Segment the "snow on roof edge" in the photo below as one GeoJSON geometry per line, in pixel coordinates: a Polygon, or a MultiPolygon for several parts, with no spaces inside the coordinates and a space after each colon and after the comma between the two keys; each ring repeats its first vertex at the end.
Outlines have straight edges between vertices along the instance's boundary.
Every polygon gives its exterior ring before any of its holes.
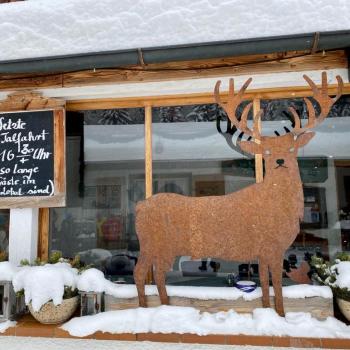
{"type": "Polygon", "coordinates": [[[262,0],[251,6],[251,3],[244,0],[227,0],[223,1],[203,0],[194,0],[190,2],[186,0],[127,0],[123,1],[103,0],[97,2],[93,0],[32,0],[23,2],[14,3],[10,6],[2,6],[0,13],[0,31],[7,34],[0,39],[1,48],[0,61],[25,58],[52,57],[60,55],[94,52],[104,52],[141,47],[145,48],[160,47],[232,40],[244,40],[248,38],[269,37],[283,35],[298,35],[304,33],[345,30],[350,28],[350,20],[348,14],[350,10],[350,3],[342,0],[333,0],[331,5],[328,0],[307,0],[301,4],[297,1],[262,0]]]}

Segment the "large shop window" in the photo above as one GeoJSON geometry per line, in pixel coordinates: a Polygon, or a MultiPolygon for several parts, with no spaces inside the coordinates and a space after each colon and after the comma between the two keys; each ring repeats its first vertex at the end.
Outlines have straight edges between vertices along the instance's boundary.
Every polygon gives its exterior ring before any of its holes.
{"type": "MultiPolygon", "coordinates": [[[[61,250],[64,256],[71,257],[78,253],[82,260],[99,268],[111,279],[122,278],[132,283],[132,272],[138,257],[139,247],[135,231],[135,204],[145,197],[144,122],[144,110],[140,109],[85,111],[77,115],[67,116],[67,208],[51,209],[50,219],[51,231],[51,250],[61,250]]],[[[153,193],[172,192],[189,196],[224,195],[241,189],[255,182],[255,161],[242,153],[235,143],[240,134],[232,128],[222,110],[213,104],[203,105],[160,107],[152,107],[153,167],[153,193]]],[[[339,251],[350,251],[350,97],[344,96],[333,108],[328,118],[317,127],[314,139],[299,152],[298,161],[304,188],[305,213],[300,232],[295,241],[286,254],[284,266],[288,272],[315,254],[332,260],[339,251]]],[[[211,256],[195,261],[186,255],[177,258],[167,277],[167,284],[227,286],[227,276],[232,273],[258,281],[257,261],[243,262],[227,262],[211,256]]],[[[292,123],[287,107],[293,105],[306,119],[307,113],[303,100],[260,101],[265,112],[262,119],[263,134],[273,136],[275,130],[282,134],[292,123]]],[[[234,236],[235,217],[236,213],[232,211],[232,235],[234,236]]],[[[286,285],[294,283],[285,275],[282,283],[286,285]]],[[[250,246],[247,240],[246,249],[250,246]]]]}

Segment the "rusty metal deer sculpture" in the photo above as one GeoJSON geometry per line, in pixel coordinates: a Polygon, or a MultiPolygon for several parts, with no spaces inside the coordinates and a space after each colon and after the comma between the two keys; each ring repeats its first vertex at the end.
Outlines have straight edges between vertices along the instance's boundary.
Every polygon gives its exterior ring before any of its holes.
{"type": "Polygon", "coordinates": [[[154,265],[154,276],[162,304],[169,304],[165,284],[165,273],[170,269],[176,256],[187,255],[195,259],[206,257],[214,257],[228,260],[249,261],[257,259],[259,263],[259,274],[262,291],[263,307],[270,307],[269,290],[269,273],[270,271],[275,295],[275,305],[277,313],[284,315],[282,292],[282,271],[284,254],[299,232],[300,222],[303,217],[304,205],[302,184],[299,173],[297,158],[298,149],[306,145],[316,133],[306,131],[313,128],[325,119],[332,106],[341,95],[343,82],[337,75],[338,89],[336,98],[329,98],[327,88],[327,77],[325,71],[322,75],[322,85],[320,90],[309,77],[303,76],[312,89],[314,98],[320,106],[320,112],[317,116],[312,102],[306,97],[305,101],[309,114],[307,123],[303,127],[298,114],[294,108],[290,108],[294,121],[294,127],[291,132],[281,136],[261,136],[257,124],[258,116],[254,116],[253,128],[248,128],[247,119],[252,103],[244,107],[240,120],[236,116],[236,110],[243,99],[244,93],[252,79],[248,79],[237,94],[234,93],[233,79],[230,80],[228,102],[222,102],[219,93],[220,81],[216,83],[215,92],[216,101],[226,112],[233,125],[255,140],[239,142],[241,149],[250,154],[262,154],[265,162],[265,174],[263,182],[254,184],[236,192],[221,196],[199,197],[188,197],[176,194],[166,193],[157,194],[148,199],[137,204],[136,229],[140,244],[140,256],[134,272],[140,306],[146,306],[146,302],[144,286],[147,272],[154,265]]]}

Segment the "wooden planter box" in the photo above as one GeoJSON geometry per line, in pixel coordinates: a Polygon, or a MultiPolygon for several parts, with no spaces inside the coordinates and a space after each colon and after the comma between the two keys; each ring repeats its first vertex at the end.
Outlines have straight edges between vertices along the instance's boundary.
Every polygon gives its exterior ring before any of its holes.
{"type": "MultiPolygon", "coordinates": [[[[235,300],[223,300],[219,299],[211,300],[204,300],[191,298],[177,297],[169,297],[169,304],[175,306],[182,306],[193,307],[203,312],[205,311],[213,313],[221,311],[228,311],[229,309],[233,309],[239,313],[251,313],[256,308],[262,308],[262,300],[259,298],[249,301],[247,301],[242,298],[235,300]]],[[[311,297],[306,298],[301,298],[297,299],[293,298],[284,298],[284,302],[285,312],[310,312],[312,316],[320,320],[323,320],[329,316],[333,316],[333,298],[311,297]]],[[[105,297],[105,311],[119,310],[139,307],[138,306],[138,297],[127,299],[123,298],[119,298],[106,294],[105,297]]],[[[147,302],[149,307],[155,307],[161,305],[158,296],[147,296],[147,302]]],[[[271,307],[274,307],[274,297],[270,297],[271,307]]]]}

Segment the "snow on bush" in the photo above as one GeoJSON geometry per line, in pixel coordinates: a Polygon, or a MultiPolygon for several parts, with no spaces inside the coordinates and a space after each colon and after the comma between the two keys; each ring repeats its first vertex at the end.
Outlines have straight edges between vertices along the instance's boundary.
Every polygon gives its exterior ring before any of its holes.
{"type": "Polygon", "coordinates": [[[206,312],[202,313],[198,310],[190,307],[162,306],[153,308],[140,308],[105,312],[97,315],[74,318],[61,327],[72,335],[81,337],[90,335],[98,331],[113,333],[145,333],[149,332],[158,333],[190,333],[202,335],[213,334],[234,334],[309,337],[350,338],[350,327],[332,317],[322,321],[312,318],[309,313],[297,312],[288,312],[285,318],[280,316],[272,309],[255,309],[252,314],[239,314],[232,310],[212,314],[206,312]]]}
{"type": "Polygon", "coordinates": [[[5,262],[0,262],[0,281],[12,281],[13,277],[18,271],[20,269],[13,264],[7,261],[3,261],[5,262]]]}
{"type": "Polygon", "coordinates": [[[1,47],[0,56],[1,61],[23,58],[41,57],[70,54],[185,44],[304,33],[309,33],[349,29],[350,25],[349,13],[350,9],[350,2],[345,0],[262,0],[258,1],[236,0],[215,1],[211,0],[154,0],[150,1],[130,0],[117,1],[113,0],[35,0],[1,5],[0,17],[0,33],[7,33],[0,38],[1,47]]]}
{"type": "Polygon", "coordinates": [[[65,287],[69,287],[75,290],[78,274],[78,270],[71,267],[71,265],[67,263],[58,263],[56,264],[48,264],[41,266],[24,266],[20,268],[19,272],[14,275],[13,282],[14,289],[16,292],[24,290],[26,304],[32,303],[33,311],[39,311],[42,305],[51,300],[53,301],[54,305],[58,305],[62,303],[65,287]]]}
{"type": "Polygon", "coordinates": [[[336,261],[338,262],[333,265],[332,264],[331,271],[332,271],[336,273],[336,281],[332,284],[339,287],[340,288],[345,288],[350,289],[350,261],[336,261]]]}
{"type": "Polygon", "coordinates": [[[107,293],[117,287],[116,285],[105,278],[103,272],[94,268],[92,268],[83,272],[79,278],[77,284],[77,288],[82,291],[89,292],[95,292],[99,293],[103,292],[107,292],[107,293]]]}

